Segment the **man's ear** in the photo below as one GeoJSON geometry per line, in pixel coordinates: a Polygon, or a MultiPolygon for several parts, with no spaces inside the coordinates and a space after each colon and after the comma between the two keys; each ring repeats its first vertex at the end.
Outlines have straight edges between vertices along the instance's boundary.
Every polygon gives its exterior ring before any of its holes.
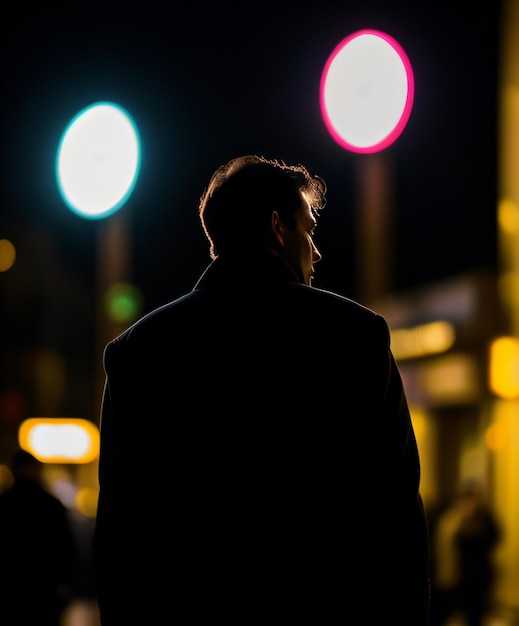
{"type": "Polygon", "coordinates": [[[277,242],[283,247],[284,245],[284,226],[281,220],[277,211],[273,211],[271,217],[271,226],[272,232],[277,242]]]}

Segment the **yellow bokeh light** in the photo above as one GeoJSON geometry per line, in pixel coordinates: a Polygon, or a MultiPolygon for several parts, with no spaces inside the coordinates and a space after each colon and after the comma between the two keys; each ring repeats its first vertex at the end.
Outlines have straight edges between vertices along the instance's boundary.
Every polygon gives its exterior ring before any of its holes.
{"type": "Polygon", "coordinates": [[[431,323],[424,324],[410,328],[405,328],[397,329],[391,332],[391,339],[393,351],[395,358],[400,359],[416,358],[432,354],[437,354],[445,352],[451,348],[455,341],[455,329],[451,323],[443,320],[439,320],[431,323]]]}
{"type": "Polygon", "coordinates": [[[75,502],[76,508],[84,515],[92,518],[96,517],[97,509],[97,505],[99,490],[91,487],[86,487],[78,490],[76,495],[75,502]]]}
{"type": "Polygon", "coordinates": [[[0,273],[9,270],[14,264],[16,256],[16,251],[14,246],[9,240],[5,239],[0,239],[0,273]]]}
{"type": "Polygon", "coordinates": [[[490,349],[489,380],[489,389],[498,396],[507,399],[519,398],[519,339],[512,337],[499,337],[492,342],[490,349]]]}
{"type": "Polygon", "coordinates": [[[504,232],[511,234],[519,233],[519,208],[509,199],[504,199],[499,203],[498,214],[498,221],[501,228],[504,232]]]}
{"type": "Polygon", "coordinates": [[[493,451],[498,451],[503,449],[507,443],[508,435],[506,427],[502,422],[496,422],[490,426],[487,430],[485,434],[485,441],[488,448],[493,451]]]}
{"type": "Polygon", "coordinates": [[[73,463],[78,464],[90,462],[98,458],[100,443],[99,430],[93,423],[87,420],[78,418],[31,418],[24,421],[20,426],[18,434],[20,446],[32,454],[43,463],[73,463]]]}

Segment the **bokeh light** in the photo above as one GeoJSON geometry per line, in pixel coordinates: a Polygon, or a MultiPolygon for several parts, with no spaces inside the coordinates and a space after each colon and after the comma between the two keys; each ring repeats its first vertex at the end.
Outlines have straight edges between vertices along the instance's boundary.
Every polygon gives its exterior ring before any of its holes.
{"type": "Polygon", "coordinates": [[[79,418],[31,418],[24,421],[20,426],[18,436],[20,446],[32,454],[39,460],[46,463],[88,463],[98,458],[100,443],[99,430],[92,422],[79,418]]]}
{"type": "Polygon", "coordinates": [[[375,30],[362,30],[349,35],[337,45],[329,57],[322,72],[320,88],[320,102],[323,119],[331,135],[338,144],[350,151],[361,153],[373,153],[385,149],[399,137],[406,125],[412,109],[414,98],[414,77],[410,61],[401,46],[388,34],[375,30]]]}
{"type": "Polygon", "coordinates": [[[126,282],[118,282],[109,287],[105,295],[104,303],[107,315],[110,320],[121,323],[132,322],[138,317],[142,310],[143,297],[141,291],[133,284],[126,282]]]}
{"type": "Polygon", "coordinates": [[[83,217],[93,219],[105,218],[121,208],[133,191],[139,173],[141,157],[140,139],[136,125],[130,115],[118,105],[108,102],[100,102],[87,107],[75,116],[66,128],[59,143],[56,159],[56,177],[60,193],[67,206],[74,212],[83,217]]]}
{"type": "Polygon", "coordinates": [[[16,256],[16,252],[15,247],[12,242],[7,239],[0,239],[0,273],[9,270],[14,264],[16,256]]]}
{"type": "Polygon", "coordinates": [[[512,399],[519,398],[519,339],[511,336],[504,336],[494,339],[490,347],[489,380],[489,387],[493,393],[500,397],[507,399],[512,399]]]}

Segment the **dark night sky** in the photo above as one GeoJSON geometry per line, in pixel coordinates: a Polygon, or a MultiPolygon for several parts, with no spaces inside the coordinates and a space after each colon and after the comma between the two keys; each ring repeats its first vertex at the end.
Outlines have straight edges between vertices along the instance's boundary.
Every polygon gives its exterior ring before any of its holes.
{"type": "Polygon", "coordinates": [[[495,266],[496,157],[499,2],[372,2],[300,2],[184,3],[180,9],[175,2],[77,3],[31,5],[18,3],[3,7],[2,68],[3,115],[1,237],[9,237],[13,223],[48,233],[59,259],[89,280],[95,272],[95,244],[100,222],[85,220],[71,213],[60,199],[54,177],[54,163],[59,137],[70,119],[86,106],[100,100],[113,100],[130,111],[140,131],[143,151],[141,172],[133,194],[124,208],[132,229],[132,279],[145,294],[146,310],[188,290],[210,258],[197,219],[198,198],[216,166],[240,153],[255,153],[292,162],[302,162],[325,179],[330,189],[316,239],[323,255],[315,284],[355,296],[355,258],[353,232],[358,163],[366,156],[347,153],[327,134],[319,109],[319,79],[328,56],[343,38],[361,28],[377,28],[393,36],[408,54],[415,74],[415,102],[409,123],[397,142],[385,151],[393,173],[394,235],[394,287],[399,291],[468,271],[495,266]]]}

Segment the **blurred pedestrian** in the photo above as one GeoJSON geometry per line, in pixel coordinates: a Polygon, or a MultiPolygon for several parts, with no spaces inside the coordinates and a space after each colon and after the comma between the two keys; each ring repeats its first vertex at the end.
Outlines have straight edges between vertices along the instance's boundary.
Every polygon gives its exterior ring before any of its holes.
{"type": "Polygon", "coordinates": [[[484,498],[484,493],[480,483],[471,480],[464,482],[451,504],[439,516],[433,530],[433,569],[432,626],[445,626],[453,614],[461,614],[466,621],[466,626],[483,626],[485,617],[490,609],[491,595],[496,574],[493,559],[493,552],[501,537],[500,526],[484,498]]]}
{"type": "Polygon", "coordinates": [[[325,204],[326,183],[302,166],[251,156],[232,160],[216,170],[200,200],[199,215],[210,246],[211,261],[192,291],[148,314],[106,347],[104,358],[106,380],[101,419],[100,492],[94,540],[94,555],[102,626],[223,620],[228,625],[252,623],[348,623],[352,618],[367,626],[426,626],[428,610],[428,532],[419,490],[420,472],[418,450],[400,374],[392,354],[387,323],[380,315],[345,297],[312,286],[314,266],[322,257],[314,241],[318,218],[325,204]]]}
{"type": "Polygon", "coordinates": [[[0,625],[5,626],[60,626],[62,614],[72,597],[78,557],[76,545],[65,507],[60,500],[47,490],[42,479],[43,464],[27,451],[19,449],[13,456],[11,466],[14,479],[13,485],[0,495],[0,594],[0,625]]]}

